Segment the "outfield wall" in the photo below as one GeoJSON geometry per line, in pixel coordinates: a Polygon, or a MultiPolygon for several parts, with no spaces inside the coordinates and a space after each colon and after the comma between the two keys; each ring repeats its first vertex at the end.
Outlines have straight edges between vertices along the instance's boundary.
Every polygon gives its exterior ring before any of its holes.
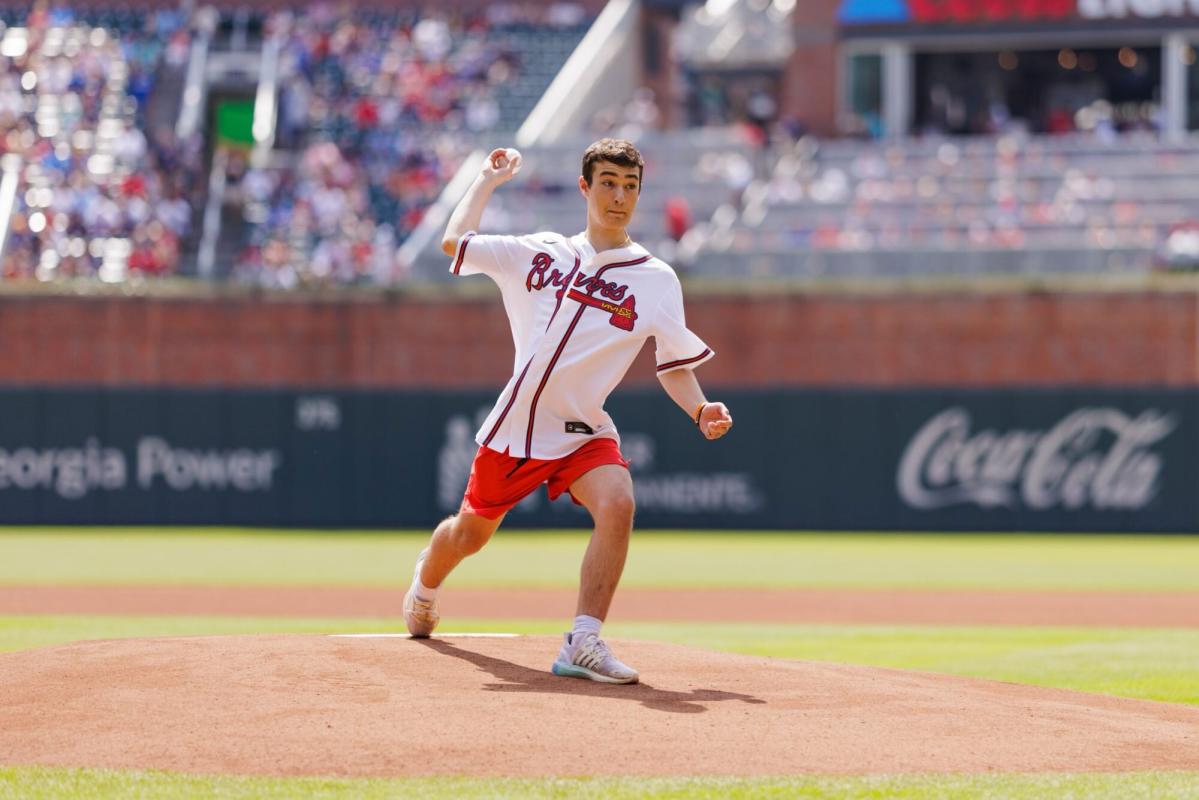
{"type": "MultiPolygon", "coordinates": [[[[707,442],[660,391],[622,391],[609,402],[636,480],[640,527],[828,529],[1143,531],[1199,531],[1199,441],[1199,390],[1036,389],[1015,390],[766,390],[724,393],[738,423],[721,442],[707,442]]],[[[334,392],[81,389],[0,389],[0,524],[191,524],[295,526],[430,526],[457,507],[475,449],[472,434],[493,400],[492,392],[334,392]]],[[[550,504],[540,492],[510,514],[509,523],[524,526],[585,526],[585,516],[567,501],[550,504]]]]}
{"type": "MultiPolygon", "coordinates": [[[[732,388],[791,386],[868,387],[1038,385],[1199,386],[1199,293],[1193,290],[1108,292],[1008,291],[704,294],[688,289],[687,322],[718,354],[699,371],[705,386],[732,388]]],[[[453,292],[422,298],[374,292],[315,297],[213,291],[213,296],[149,297],[5,296],[0,308],[0,385],[207,387],[475,388],[500,389],[511,374],[514,351],[498,293],[486,279],[461,281],[480,293],[474,299],[453,292]]],[[[625,385],[657,386],[649,347],[631,369],[625,385]]]]}

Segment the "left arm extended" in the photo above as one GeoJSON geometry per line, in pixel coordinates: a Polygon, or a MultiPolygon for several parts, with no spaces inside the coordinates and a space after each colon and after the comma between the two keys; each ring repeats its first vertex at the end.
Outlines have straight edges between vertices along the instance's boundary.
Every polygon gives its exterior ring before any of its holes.
{"type": "Polygon", "coordinates": [[[692,369],[675,369],[658,374],[659,381],[666,392],[677,405],[685,411],[698,426],[702,435],[711,440],[719,438],[728,432],[734,422],[727,408],[723,403],[706,401],[704,394],[692,369]],[[695,419],[698,412],[699,418],[695,419]]]}

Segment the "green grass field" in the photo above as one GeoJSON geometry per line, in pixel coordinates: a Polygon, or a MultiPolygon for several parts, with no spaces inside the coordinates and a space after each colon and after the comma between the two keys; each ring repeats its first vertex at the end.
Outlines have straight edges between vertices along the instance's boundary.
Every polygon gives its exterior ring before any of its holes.
{"type": "MultiPolygon", "coordinates": [[[[825,534],[637,532],[621,585],[650,587],[1079,589],[1199,591],[1199,537],[1127,536],[825,534]]],[[[0,533],[0,584],[136,584],[335,585],[392,586],[405,583],[415,555],[428,540],[428,533],[289,532],[224,529],[174,529],[167,535],[151,529],[92,529],[12,529],[0,533]]],[[[453,575],[454,585],[478,587],[574,587],[586,538],[577,532],[521,532],[501,529],[484,551],[464,562],[453,575]]]]}
{"type": "MultiPolygon", "coordinates": [[[[1199,591],[1199,539],[1180,537],[720,533],[673,533],[637,533],[624,584],[649,587],[933,588],[1151,590],[1199,591]]],[[[739,653],[906,668],[1199,705],[1199,629],[1076,628],[1009,626],[856,626],[638,623],[615,620],[604,628],[608,636],[652,639],[739,653]]],[[[1023,797],[1199,797],[1199,773],[1037,775],[818,777],[763,779],[622,779],[514,781],[435,779],[384,781],[218,777],[0,766],[0,798],[15,797],[567,797],[847,797],[856,798],[1023,797]]],[[[427,534],[213,530],[14,530],[0,531],[0,585],[192,584],[401,586],[427,534]]],[[[138,636],[402,630],[402,620],[71,616],[0,616],[0,650],[13,651],[85,639],[138,636]]],[[[448,587],[572,586],[586,539],[582,534],[501,531],[485,551],[463,564],[448,587]]],[[[444,631],[491,630],[556,634],[562,626],[541,621],[445,620],[444,631]]]]}
{"type": "Polygon", "coordinates": [[[0,800],[60,800],[64,798],[93,798],[97,800],[124,800],[128,798],[226,798],[230,800],[292,800],[296,797],[341,800],[453,798],[461,800],[507,798],[559,798],[563,800],[631,800],[649,797],[673,800],[747,800],[751,798],[845,800],[917,800],[963,798],[990,800],[1130,800],[1149,797],[1155,800],[1187,800],[1199,796],[1199,774],[1183,772],[1104,774],[996,775],[939,775],[741,779],[734,778],[574,779],[541,780],[432,778],[399,780],[352,780],[309,778],[290,779],[192,776],[164,773],[0,767],[0,800]]]}

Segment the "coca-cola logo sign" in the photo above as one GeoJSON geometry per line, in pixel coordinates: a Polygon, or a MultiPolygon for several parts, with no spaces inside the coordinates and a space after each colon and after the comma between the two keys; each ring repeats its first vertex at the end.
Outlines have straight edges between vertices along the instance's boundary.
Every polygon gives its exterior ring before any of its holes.
{"type": "Polygon", "coordinates": [[[964,407],[951,407],[934,416],[911,438],[900,460],[896,484],[902,500],[913,509],[930,510],[969,502],[984,508],[1135,510],[1143,508],[1156,496],[1164,461],[1152,448],[1176,428],[1175,418],[1152,408],[1133,416],[1111,407],[1081,407],[1047,429],[971,430],[971,416],[964,407]]]}

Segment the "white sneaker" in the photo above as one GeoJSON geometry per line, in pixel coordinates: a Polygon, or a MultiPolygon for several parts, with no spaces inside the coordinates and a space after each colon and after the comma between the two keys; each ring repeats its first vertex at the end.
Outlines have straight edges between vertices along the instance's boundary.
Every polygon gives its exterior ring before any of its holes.
{"type": "Polygon", "coordinates": [[[616,658],[603,640],[593,633],[583,635],[576,641],[572,641],[572,633],[566,633],[558,656],[551,669],[552,673],[559,676],[583,678],[603,683],[624,684],[638,683],[639,673],[616,658]]]}
{"type": "Polygon", "coordinates": [[[419,580],[422,565],[428,554],[429,550],[425,548],[418,557],[414,571],[413,581],[403,600],[403,616],[409,633],[415,638],[428,638],[439,622],[439,614],[437,600],[426,601],[418,597],[416,593],[416,587],[419,580]]]}

